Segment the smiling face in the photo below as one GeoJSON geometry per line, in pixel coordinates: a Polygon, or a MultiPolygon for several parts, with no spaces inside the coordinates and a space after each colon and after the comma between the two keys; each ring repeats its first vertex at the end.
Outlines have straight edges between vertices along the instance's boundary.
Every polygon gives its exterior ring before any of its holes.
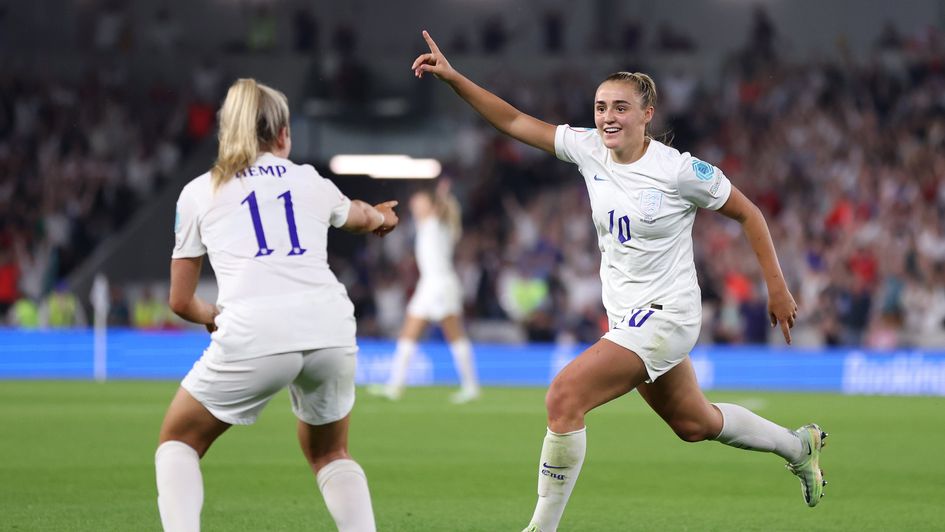
{"type": "Polygon", "coordinates": [[[616,80],[602,82],[597,91],[595,97],[595,124],[605,146],[619,155],[626,154],[642,147],[647,125],[652,119],[654,111],[653,105],[645,106],[643,97],[632,82],[616,80]]]}

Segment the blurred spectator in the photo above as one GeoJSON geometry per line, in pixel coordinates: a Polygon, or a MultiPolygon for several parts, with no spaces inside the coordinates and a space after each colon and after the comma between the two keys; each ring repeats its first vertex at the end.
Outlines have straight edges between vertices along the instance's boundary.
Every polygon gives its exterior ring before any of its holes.
{"type": "Polygon", "coordinates": [[[39,324],[54,328],[60,328],[83,327],[87,325],[84,309],[74,294],[70,291],[64,282],[60,282],[55,289],[41,303],[39,309],[39,324]]]}
{"type": "Polygon", "coordinates": [[[20,273],[18,265],[14,255],[12,236],[8,233],[0,233],[0,316],[5,316],[10,308],[19,298],[19,291],[18,286],[20,273]]]}
{"type": "Polygon", "coordinates": [[[40,316],[39,307],[33,299],[24,297],[16,301],[9,310],[7,314],[7,321],[10,326],[28,329],[36,329],[40,327],[40,316]]]}
{"type": "Polygon", "coordinates": [[[892,20],[886,20],[880,34],[875,41],[875,48],[882,50],[898,50],[903,46],[904,40],[892,20]]]}
{"type": "Polygon", "coordinates": [[[192,73],[192,84],[194,96],[198,100],[209,102],[216,102],[221,98],[223,90],[223,75],[217,63],[208,57],[202,59],[194,69],[192,73]]]}
{"type": "Polygon", "coordinates": [[[135,300],[131,312],[132,324],[136,329],[151,330],[157,330],[165,328],[169,326],[171,321],[171,314],[164,297],[159,297],[157,290],[153,288],[147,288],[142,295],[135,300]]]}
{"type": "Polygon", "coordinates": [[[120,285],[112,283],[109,289],[109,302],[107,322],[109,327],[129,327],[131,324],[131,312],[123,289],[120,285]]]}
{"type": "Polygon", "coordinates": [[[133,33],[125,4],[122,0],[108,0],[105,4],[103,9],[99,12],[95,22],[94,35],[95,48],[101,52],[109,52],[121,50],[129,50],[132,46],[133,33]]]}

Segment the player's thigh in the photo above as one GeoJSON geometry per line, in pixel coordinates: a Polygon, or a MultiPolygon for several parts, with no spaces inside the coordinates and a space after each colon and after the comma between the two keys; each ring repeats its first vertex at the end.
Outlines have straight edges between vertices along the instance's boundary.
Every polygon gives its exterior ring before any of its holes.
{"type": "Polygon", "coordinates": [[[439,322],[447,341],[451,343],[460,340],[466,336],[463,324],[462,319],[458,314],[454,314],[445,317],[439,322]]]}
{"type": "Polygon", "coordinates": [[[321,425],[311,425],[300,420],[298,422],[298,437],[302,451],[316,473],[326,464],[335,460],[350,458],[348,451],[348,433],[350,418],[350,414],[339,420],[321,425]]]}
{"type": "Polygon", "coordinates": [[[721,429],[721,416],[704,395],[700,387],[690,359],[686,358],[652,383],[644,383],[638,387],[640,394],[653,410],[671,426],[681,437],[692,436],[685,439],[705,439],[699,436],[714,437],[721,429]]]}
{"type": "Polygon", "coordinates": [[[272,397],[276,393],[294,380],[302,368],[302,353],[285,353],[229,362],[226,357],[208,349],[183,380],[181,386],[217,419],[230,424],[246,425],[254,423],[260,413],[272,397]]]}
{"type": "Polygon", "coordinates": [[[290,395],[293,411],[299,420],[309,425],[318,426],[333,423],[347,417],[353,407],[355,398],[355,385],[356,359],[358,349],[355,345],[346,347],[330,348],[307,351],[302,354],[302,368],[295,379],[289,386],[290,395]]]}
{"type": "Polygon", "coordinates": [[[605,339],[601,339],[568,364],[554,379],[549,389],[546,401],[550,417],[560,414],[568,415],[583,414],[600,405],[628,393],[647,379],[647,370],[641,359],[632,351],[605,339]]]}
{"type": "Polygon", "coordinates": [[[404,321],[399,338],[401,338],[416,341],[421,337],[428,323],[426,319],[408,313],[404,321]]]}
{"type": "Polygon", "coordinates": [[[159,444],[169,441],[181,441],[197,451],[198,455],[202,457],[213,442],[232,425],[219,420],[186,390],[181,386],[177,391],[165,415],[159,434],[159,444]]]}

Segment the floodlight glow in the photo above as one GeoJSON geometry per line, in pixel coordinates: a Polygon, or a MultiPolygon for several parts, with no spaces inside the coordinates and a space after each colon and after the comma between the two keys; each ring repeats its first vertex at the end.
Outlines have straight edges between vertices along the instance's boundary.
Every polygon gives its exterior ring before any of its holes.
{"type": "Polygon", "coordinates": [[[328,164],[332,172],[338,175],[367,175],[376,179],[430,179],[438,177],[442,170],[441,163],[435,159],[414,159],[405,155],[335,155],[328,164]]]}

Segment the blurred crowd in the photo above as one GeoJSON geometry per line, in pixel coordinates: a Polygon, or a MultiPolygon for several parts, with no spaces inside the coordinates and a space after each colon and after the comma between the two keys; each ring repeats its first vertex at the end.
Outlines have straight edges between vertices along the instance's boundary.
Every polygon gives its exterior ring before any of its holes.
{"type": "MultiPolygon", "coordinates": [[[[203,96],[200,91],[156,82],[140,88],[127,78],[127,65],[119,61],[91,65],[76,82],[54,81],[30,72],[9,70],[0,74],[0,315],[10,314],[10,321],[21,322],[46,305],[53,294],[64,292],[65,279],[103,241],[118,231],[179,170],[182,159],[195,145],[214,132],[216,94],[203,96]]],[[[196,88],[206,74],[198,68],[194,73],[196,88]]]]}
{"type": "MultiPolygon", "coordinates": [[[[784,42],[763,10],[758,10],[744,46],[731,54],[717,80],[707,80],[679,65],[647,64],[648,51],[682,55],[697,53],[695,40],[671,25],[657,25],[654,35],[643,35],[645,25],[629,20],[612,46],[631,58],[612,69],[652,72],[660,94],[655,137],[716,165],[761,208],[769,224],[784,273],[801,309],[794,339],[798,345],[848,345],[881,348],[945,345],[945,52],[941,34],[931,29],[904,36],[890,25],[877,37],[870,57],[855,59],[840,46],[840,61],[795,63],[779,56],[784,42]]],[[[54,82],[17,72],[0,73],[0,312],[9,323],[41,326],[88,322],[61,280],[161,185],[191,147],[211,135],[221,76],[208,61],[194,72],[192,89],[155,85],[129,91],[121,67],[96,68],[74,83],[54,82]]],[[[464,208],[464,233],[456,252],[456,266],[465,287],[467,319],[474,339],[593,342],[607,325],[600,300],[599,255],[584,185],[573,166],[500,136],[468,112],[454,118],[457,157],[444,165],[464,208]]],[[[780,343],[768,323],[765,288],[755,258],[737,223],[715,213],[700,212],[693,233],[704,303],[703,343],[780,343]]],[[[396,336],[416,277],[409,215],[402,228],[382,240],[368,239],[352,253],[334,254],[332,264],[354,301],[362,336],[396,336]]],[[[584,77],[576,67],[562,67],[539,79],[522,79],[504,68],[500,78],[478,80],[525,111],[555,124],[592,125],[591,99],[599,80],[584,77]]],[[[163,292],[152,287],[112,288],[110,324],[151,328],[178,327],[163,307],[163,292]]],[[[460,30],[447,44],[464,53],[500,54],[511,36],[498,18],[480,25],[478,44],[460,30]]],[[[261,7],[238,48],[264,52],[274,47],[271,13],[261,7]]],[[[120,8],[109,11],[91,46],[107,50],[128,46],[120,8]]],[[[156,49],[175,50],[179,36],[172,16],[159,11],[149,33],[156,49]]],[[[561,52],[564,17],[551,10],[539,19],[545,53],[561,52]]],[[[317,22],[301,11],[290,47],[298,53],[317,49],[317,22]]],[[[328,42],[343,57],[354,48],[354,28],[338,27],[328,42]]]]}

